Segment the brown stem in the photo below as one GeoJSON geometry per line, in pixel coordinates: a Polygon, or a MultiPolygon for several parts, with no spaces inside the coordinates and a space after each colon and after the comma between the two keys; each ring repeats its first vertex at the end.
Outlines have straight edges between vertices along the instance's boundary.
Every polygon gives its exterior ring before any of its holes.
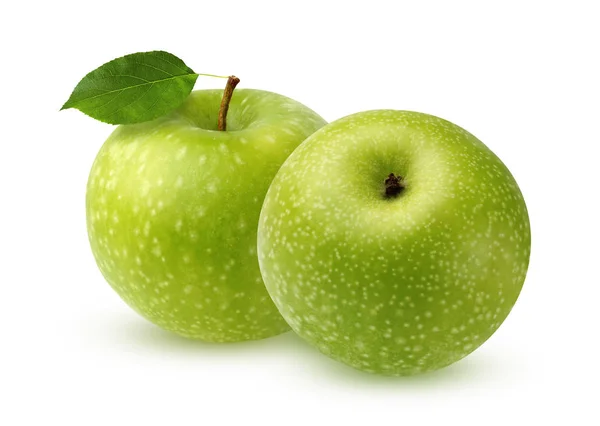
{"type": "Polygon", "coordinates": [[[405,187],[402,176],[396,176],[391,172],[386,179],[384,183],[385,187],[385,198],[390,198],[398,196],[402,192],[405,187]]]}
{"type": "Polygon", "coordinates": [[[226,86],[224,90],[219,112],[218,119],[218,131],[226,131],[226,120],[230,102],[234,90],[236,86],[241,80],[233,75],[228,78],[226,86]]]}

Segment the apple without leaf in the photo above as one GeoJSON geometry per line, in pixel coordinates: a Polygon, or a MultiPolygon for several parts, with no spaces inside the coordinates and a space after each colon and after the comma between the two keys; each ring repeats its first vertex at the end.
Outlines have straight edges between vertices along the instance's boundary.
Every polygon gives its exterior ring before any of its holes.
{"type": "Polygon", "coordinates": [[[259,221],[258,242],[259,261],[265,284],[277,307],[295,332],[329,356],[363,371],[390,375],[409,375],[441,368],[461,359],[487,340],[506,318],[517,299],[525,278],[530,252],[530,231],[527,210],[521,193],[509,170],[486,146],[467,131],[443,119],[416,112],[381,110],[354,114],[323,127],[296,149],[278,172],[266,196],[259,221]]]}
{"type": "Polygon", "coordinates": [[[256,231],[261,205],[272,179],[285,159],[302,141],[325,123],[315,112],[297,102],[278,94],[255,90],[243,89],[235,92],[229,105],[226,132],[217,129],[222,90],[194,91],[175,112],[150,122],[120,126],[111,135],[103,146],[92,167],[87,190],[87,224],[92,250],[102,274],[121,298],[140,314],[161,327],[190,338],[221,342],[258,339],[278,334],[289,329],[269,297],[261,278],[256,251],[256,231]]]}

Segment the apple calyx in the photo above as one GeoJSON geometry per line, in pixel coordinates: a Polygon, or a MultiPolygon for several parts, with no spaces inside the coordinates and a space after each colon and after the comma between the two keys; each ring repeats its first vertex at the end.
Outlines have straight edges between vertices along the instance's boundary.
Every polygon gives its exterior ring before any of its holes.
{"type": "Polygon", "coordinates": [[[385,198],[395,198],[403,191],[405,187],[404,182],[404,178],[401,176],[395,176],[394,173],[390,173],[384,182],[385,188],[385,198]]]}
{"type": "Polygon", "coordinates": [[[240,79],[232,75],[228,77],[228,78],[221,103],[218,118],[218,131],[226,131],[226,122],[227,114],[232,95],[235,88],[240,81],[240,79]]]}

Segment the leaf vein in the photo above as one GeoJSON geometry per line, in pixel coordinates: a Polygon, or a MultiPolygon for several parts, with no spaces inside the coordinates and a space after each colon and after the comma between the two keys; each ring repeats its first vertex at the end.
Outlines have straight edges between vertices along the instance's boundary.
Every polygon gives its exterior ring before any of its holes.
{"type": "Polygon", "coordinates": [[[139,101],[140,100],[150,91],[154,84],[151,84],[142,94],[135,99],[128,103],[118,108],[114,111],[107,115],[105,116],[108,117],[112,116],[124,108],[125,108],[139,101]]]}
{"type": "Polygon", "coordinates": [[[76,102],[74,105],[76,105],[81,102],[90,100],[113,93],[128,90],[139,88],[145,86],[149,84],[153,85],[159,83],[167,82],[171,80],[176,80],[176,79],[195,75],[193,74],[187,74],[189,75],[184,75],[155,80],[156,81],[149,81],[145,83],[133,85],[120,89],[109,90],[105,93],[89,97],[84,98],[76,102]]]}
{"type": "Polygon", "coordinates": [[[178,76],[183,74],[178,74],[176,75],[169,72],[156,67],[146,63],[140,62],[133,62],[137,65],[140,65],[148,67],[164,73],[172,77],[178,76]]]}
{"type": "MultiPolygon", "coordinates": [[[[170,61],[166,58],[164,58],[161,56],[157,56],[157,58],[172,65],[181,70],[185,72],[185,73],[189,73],[191,70],[192,69],[186,66],[188,65],[183,64],[183,65],[188,68],[182,68],[181,66],[170,61]]],[[[192,72],[193,74],[193,71],[192,72]]]]}

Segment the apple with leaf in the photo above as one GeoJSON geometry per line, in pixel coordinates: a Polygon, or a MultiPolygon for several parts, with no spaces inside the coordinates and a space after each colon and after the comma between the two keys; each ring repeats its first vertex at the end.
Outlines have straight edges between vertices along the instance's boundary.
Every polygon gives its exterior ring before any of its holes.
{"type": "Polygon", "coordinates": [[[95,259],[106,280],[125,302],[144,317],[163,328],[189,338],[220,342],[227,342],[265,338],[289,329],[267,293],[260,274],[256,249],[257,224],[262,202],[273,177],[285,159],[306,138],[326,122],[309,108],[289,98],[266,91],[243,89],[233,90],[240,80],[229,76],[225,90],[191,90],[199,75],[172,54],[160,51],[129,54],[109,62],[88,74],[77,86],[63,108],[76,108],[98,120],[119,125],[103,145],[93,165],[88,181],[86,203],[88,235],[95,259]]]}

